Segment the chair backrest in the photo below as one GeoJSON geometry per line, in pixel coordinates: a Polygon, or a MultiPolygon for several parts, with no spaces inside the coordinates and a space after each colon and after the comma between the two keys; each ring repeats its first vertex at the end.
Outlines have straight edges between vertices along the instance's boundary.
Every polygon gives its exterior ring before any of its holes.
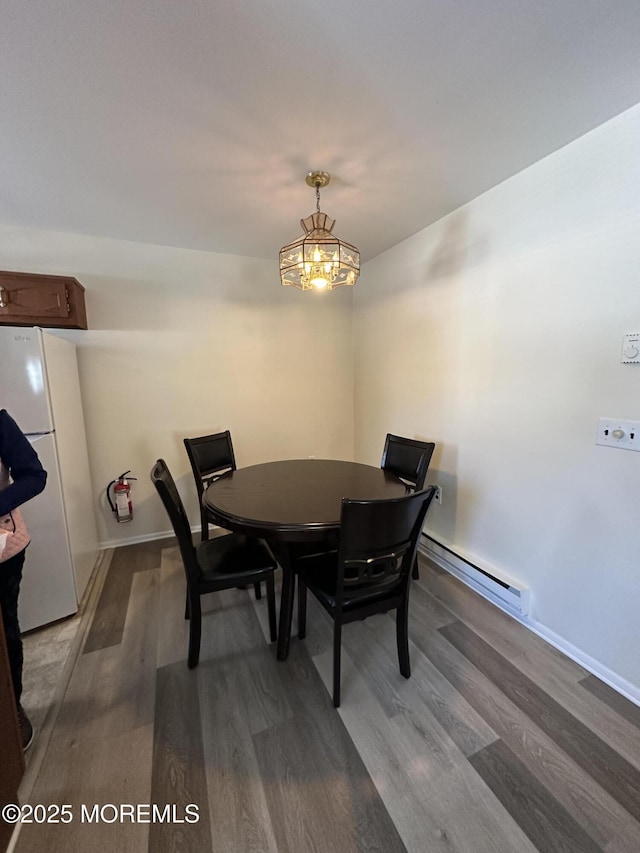
{"type": "Polygon", "coordinates": [[[236,470],[236,463],[230,431],[226,431],[196,438],[185,438],[184,443],[190,462],[196,482],[199,498],[201,498],[205,487],[210,483],[226,472],[236,470]]]}
{"type": "Polygon", "coordinates": [[[423,489],[427,472],[435,446],[435,442],[424,442],[387,433],[381,464],[381,468],[394,474],[418,491],[423,489]]]}
{"type": "Polygon", "coordinates": [[[196,581],[200,574],[200,570],[196,559],[188,517],[173,478],[164,460],[159,458],[151,470],[150,477],[160,497],[169,517],[179,545],[188,581],[196,581]]]}
{"type": "Polygon", "coordinates": [[[408,583],[425,517],[435,492],[435,486],[397,498],[366,501],[343,498],[338,559],[338,574],[336,588],[336,602],[339,608],[345,600],[374,592],[377,586],[381,592],[401,589],[403,584],[408,583]]]}

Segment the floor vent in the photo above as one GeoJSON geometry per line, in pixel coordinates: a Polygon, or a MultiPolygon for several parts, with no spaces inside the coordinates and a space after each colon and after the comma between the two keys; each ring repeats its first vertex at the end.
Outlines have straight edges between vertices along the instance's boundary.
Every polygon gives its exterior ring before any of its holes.
{"type": "Polygon", "coordinates": [[[529,589],[514,579],[502,576],[492,568],[484,568],[434,539],[423,532],[419,545],[419,550],[439,566],[455,576],[486,598],[514,615],[523,617],[529,614],[529,589]]]}

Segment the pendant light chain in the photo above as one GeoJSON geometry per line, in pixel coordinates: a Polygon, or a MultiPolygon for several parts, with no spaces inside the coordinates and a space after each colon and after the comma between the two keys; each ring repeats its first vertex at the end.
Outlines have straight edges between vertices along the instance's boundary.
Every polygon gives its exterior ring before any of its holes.
{"type": "Polygon", "coordinates": [[[320,212],[320,183],[316,183],[316,209],[319,214],[320,212]]]}

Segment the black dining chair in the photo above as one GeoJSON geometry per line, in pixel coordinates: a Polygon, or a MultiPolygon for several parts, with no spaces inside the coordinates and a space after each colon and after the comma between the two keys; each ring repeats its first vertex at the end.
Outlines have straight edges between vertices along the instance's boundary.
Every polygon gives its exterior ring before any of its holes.
{"type": "Polygon", "coordinates": [[[194,546],[187,514],[173,478],[164,460],[158,459],[151,471],[151,479],[168,514],[178,541],[186,577],[188,614],[190,621],[188,657],[188,667],[193,668],[198,665],[201,636],[201,596],[211,592],[234,588],[263,580],[266,582],[270,635],[272,643],[277,639],[274,571],[277,565],[271,553],[261,540],[233,533],[205,540],[194,546]]]}
{"type": "MultiPolygon", "coordinates": [[[[381,463],[381,468],[397,476],[413,491],[423,490],[428,469],[435,447],[435,442],[424,442],[387,433],[381,463]]],[[[414,579],[419,578],[417,558],[412,569],[414,579]]]]}
{"type": "Polygon", "coordinates": [[[408,633],[408,612],[411,568],[415,559],[418,539],[436,487],[432,487],[397,498],[366,501],[343,498],[338,552],[299,558],[296,565],[298,580],[298,635],[303,640],[306,632],[306,592],[311,591],[333,620],[333,703],[336,708],[340,706],[340,670],[342,625],[371,615],[396,610],[396,633],[400,672],[406,678],[410,677],[408,633]]]}
{"type": "Polygon", "coordinates": [[[201,541],[209,539],[209,524],[207,516],[202,504],[202,497],[206,487],[225,473],[236,470],[236,464],[230,430],[218,433],[194,438],[185,438],[183,442],[191,465],[195,481],[200,509],[201,525],[201,541]]]}
{"type": "MultiPolygon", "coordinates": [[[[227,472],[236,470],[235,457],[230,430],[194,438],[184,438],[183,442],[190,462],[196,486],[200,511],[201,527],[201,541],[209,540],[209,522],[202,501],[203,494],[206,487],[227,472]]],[[[255,583],[255,594],[257,599],[261,598],[261,583],[255,583]]]]}

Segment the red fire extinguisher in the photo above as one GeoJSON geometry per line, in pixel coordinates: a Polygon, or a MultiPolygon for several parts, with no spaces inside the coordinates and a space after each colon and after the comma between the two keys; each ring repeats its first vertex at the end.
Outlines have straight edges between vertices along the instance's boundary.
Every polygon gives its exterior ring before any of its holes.
{"type": "Polygon", "coordinates": [[[131,487],[128,481],[138,479],[134,477],[127,477],[131,470],[127,470],[116,479],[110,482],[107,488],[106,493],[107,499],[116,519],[119,523],[131,521],[133,517],[133,509],[131,497],[131,487]],[[110,492],[113,486],[113,498],[110,492]]]}

